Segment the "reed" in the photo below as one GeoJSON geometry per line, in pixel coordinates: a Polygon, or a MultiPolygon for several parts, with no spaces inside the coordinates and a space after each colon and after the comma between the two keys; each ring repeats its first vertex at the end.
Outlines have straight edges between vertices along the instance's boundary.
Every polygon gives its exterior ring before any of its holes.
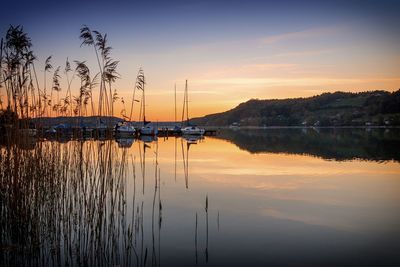
{"type": "MultiPolygon", "coordinates": [[[[106,34],[91,30],[86,26],[82,27],[80,34],[82,45],[93,46],[99,68],[98,73],[90,70],[86,61],[74,60],[72,65],[67,57],[63,72],[61,66],[53,67],[53,56],[47,57],[42,68],[44,82],[39,81],[35,67],[36,58],[33,53],[31,40],[21,26],[10,26],[6,36],[0,43],[0,236],[0,266],[73,266],[77,265],[92,266],[109,266],[113,265],[134,266],[161,265],[161,234],[164,204],[161,189],[161,171],[158,155],[158,142],[154,147],[138,141],[142,179],[136,180],[135,158],[130,154],[128,149],[119,149],[112,139],[84,141],[75,139],[67,143],[57,142],[20,135],[19,130],[28,128],[32,118],[39,118],[39,126],[45,116],[74,116],[105,115],[114,116],[114,103],[120,99],[113,85],[119,76],[117,72],[118,61],[111,59],[111,51],[106,34]],[[152,238],[145,236],[145,218],[150,212],[146,213],[145,204],[146,162],[146,153],[155,147],[154,182],[151,224],[152,238]],[[134,186],[132,200],[128,199],[128,181],[132,177],[134,186]],[[12,127],[11,134],[3,135],[4,125],[12,127]],[[65,91],[60,90],[63,77],[67,81],[65,91]],[[94,90],[99,90],[99,100],[94,100],[94,90]],[[142,186],[142,194],[137,194],[137,186],[142,186]]],[[[132,121],[136,91],[142,91],[141,111],[139,117],[145,123],[145,73],[140,69],[137,75],[129,117],[132,121]]],[[[184,159],[185,185],[188,189],[189,170],[188,143],[185,152],[182,140],[182,151],[184,159]]],[[[206,257],[208,262],[208,195],[206,199],[207,233],[206,257]]],[[[196,225],[195,240],[197,265],[197,216],[196,212],[196,225]]],[[[177,150],[175,138],[175,180],[177,150]]],[[[152,191],[148,185],[147,191],[152,191]]]]}
{"type": "Polygon", "coordinates": [[[209,256],[208,252],[209,236],[209,229],[208,208],[208,193],[206,196],[205,204],[206,220],[206,244],[205,253],[206,263],[208,263],[209,256]]]}
{"type": "Polygon", "coordinates": [[[84,25],[80,31],[80,37],[82,41],[82,45],[92,46],[94,49],[97,61],[99,67],[100,79],[100,88],[98,104],[98,116],[106,115],[113,116],[114,112],[114,103],[116,100],[116,91],[112,86],[116,79],[119,78],[119,74],[117,72],[117,67],[119,62],[111,58],[111,53],[112,47],[108,45],[107,34],[102,34],[97,30],[92,31],[88,26],[84,25]]]}
{"type": "MultiPolygon", "coordinates": [[[[39,128],[43,127],[43,119],[31,121],[32,118],[37,118],[59,116],[93,116],[97,115],[110,117],[114,115],[114,104],[118,101],[123,101],[118,95],[114,85],[119,76],[117,69],[119,62],[111,57],[112,48],[108,43],[107,34],[103,34],[98,31],[93,31],[84,25],[80,31],[81,45],[93,46],[99,67],[99,71],[93,75],[84,60],[75,60],[76,68],[72,69],[68,57],[63,71],[60,66],[53,68],[53,55],[48,56],[44,61],[42,82],[39,82],[35,66],[37,59],[32,49],[32,42],[22,26],[14,26],[10,25],[4,38],[1,38],[0,47],[0,108],[2,115],[5,111],[15,114],[14,120],[11,124],[13,131],[33,127],[39,128]],[[65,94],[61,95],[62,79],[66,79],[66,87],[65,94]],[[98,101],[93,98],[97,85],[99,84],[98,101]],[[72,83],[76,74],[79,78],[78,86],[72,83]],[[31,126],[33,122],[37,125],[31,126]]],[[[109,120],[108,127],[112,126],[109,120]]],[[[1,130],[5,125],[0,125],[1,130]]]]}
{"type": "MultiPolygon", "coordinates": [[[[52,90],[51,88],[50,104],[51,112],[54,111],[56,112],[56,116],[58,116],[59,108],[59,92],[61,91],[60,82],[61,81],[59,81],[61,77],[59,73],[60,69],[60,66],[58,66],[54,72],[53,77],[52,90]],[[53,91],[56,91],[57,93],[57,101],[54,105],[53,100],[53,91]]],[[[52,115],[52,113],[49,114],[52,115]]]]}
{"type": "Polygon", "coordinates": [[[51,106],[51,99],[48,99],[47,90],[47,84],[46,73],[50,71],[53,67],[51,64],[51,60],[52,56],[48,56],[45,61],[44,72],[44,81],[43,79],[44,90],[42,95],[43,101],[43,105],[44,109],[43,113],[47,113],[46,114],[48,117],[49,115],[47,112],[47,107],[50,106],[51,106]]]}
{"type": "MultiPolygon", "coordinates": [[[[127,149],[120,151],[112,140],[103,143],[75,141],[64,144],[56,142],[38,142],[32,150],[23,149],[20,144],[9,144],[0,150],[0,223],[1,244],[6,244],[9,250],[0,260],[2,266],[19,265],[95,265],[99,266],[120,264],[137,263],[139,257],[137,243],[132,241],[133,229],[139,229],[143,223],[143,201],[140,219],[126,220],[127,213],[126,184],[128,165],[127,149]],[[34,257],[27,257],[27,255],[37,255],[34,257]]],[[[143,234],[136,238],[143,238],[143,234]]]]}
{"type": "Polygon", "coordinates": [[[31,40],[23,30],[22,26],[10,26],[6,34],[5,43],[1,45],[1,62],[2,78],[0,81],[6,92],[7,109],[15,113],[18,117],[23,119],[29,117],[29,107],[34,105],[33,99],[29,97],[32,93],[34,95],[32,77],[30,74],[33,62],[35,57],[31,49],[32,45],[31,40]]]}

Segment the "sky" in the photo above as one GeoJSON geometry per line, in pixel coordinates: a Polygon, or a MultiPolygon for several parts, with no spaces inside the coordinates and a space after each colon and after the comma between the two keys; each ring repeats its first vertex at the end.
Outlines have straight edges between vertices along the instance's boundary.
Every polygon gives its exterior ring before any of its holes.
{"type": "MultiPolygon", "coordinates": [[[[22,25],[32,40],[39,76],[43,76],[44,60],[52,54],[53,66],[64,67],[66,59],[87,61],[93,75],[98,71],[93,47],[81,46],[79,31],[83,24],[108,35],[109,45],[113,46],[112,57],[120,62],[117,70],[120,75],[114,86],[126,105],[125,109],[128,115],[137,71],[142,67],[146,77],[146,117],[153,121],[165,121],[174,120],[174,84],[177,86],[178,119],[181,118],[185,80],[188,79],[189,101],[189,113],[191,118],[228,110],[252,98],[260,99],[306,97],[328,92],[341,91],[356,92],[370,90],[384,90],[393,91],[400,88],[400,28],[400,1],[251,1],[225,1],[221,0],[207,1],[102,1],[28,1],[24,0],[2,3],[0,22],[0,34],[4,37],[9,25],[22,25]]],[[[120,100],[116,103],[115,115],[119,116],[124,108],[120,100]]],[[[72,84],[74,92],[78,93],[78,82],[76,78],[72,84]]],[[[135,103],[134,118],[139,116],[139,105],[135,103]]],[[[66,82],[64,76],[61,85],[65,94],[66,82]]]]}

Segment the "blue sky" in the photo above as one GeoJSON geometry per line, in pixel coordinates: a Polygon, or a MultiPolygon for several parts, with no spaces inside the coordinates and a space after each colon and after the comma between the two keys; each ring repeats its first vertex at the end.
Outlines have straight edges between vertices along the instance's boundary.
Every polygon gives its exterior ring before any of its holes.
{"type": "Polygon", "coordinates": [[[79,30],[83,23],[108,35],[114,58],[120,61],[118,72],[122,75],[116,85],[121,96],[129,98],[138,68],[143,67],[147,76],[150,114],[160,120],[168,119],[173,116],[173,85],[177,82],[179,94],[183,89],[184,80],[189,78],[192,116],[225,110],[251,98],[278,98],[308,96],[328,91],[357,91],[379,89],[395,90],[400,87],[400,53],[399,49],[400,33],[399,1],[278,1],[179,1],[66,1],[62,2],[48,1],[10,1],[2,4],[0,31],[3,37],[9,25],[21,24],[32,39],[39,66],[47,56],[53,55],[53,65],[63,65],[66,58],[85,60],[96,70],[93,50],[87,47],[80,47],[79,30]]]}

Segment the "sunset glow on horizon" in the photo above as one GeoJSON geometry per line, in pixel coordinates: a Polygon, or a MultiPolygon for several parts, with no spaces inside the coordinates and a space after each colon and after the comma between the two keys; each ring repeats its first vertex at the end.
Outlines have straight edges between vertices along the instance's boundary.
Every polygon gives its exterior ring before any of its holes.
{"type": "MultiPolygon", "coordinates": [[[[18,17],[10,13],[1,17],[0,32],[3,37],[9,25],[23,25],[33,44],[33,49],[37,57],[36,66],[40,83],[43,84],[44,60],[52,54],[52,66],[64,68],[66,59],[86,61],[93,76],[99,71],[93,48],[81,45],[79,30],[84,24],[107,35],[113,59],[120,61],[117,70],[120,76],[114,85],[120,98],[116,101],[114,115],[121,117],[121,112],[124,108],[121,98],[125,101],[125,113],[129,114],[135,80],[139,67],[143,68],[146,78],[146,118],[153,121],[174,121],[174,86],[177,85],[177,120],[181,119],[185,81],[188,80],[189,98],[189,114],[191,118],[228,110],[252,98],[265,99],[276,99],[314,96],[322,93],[339,91],[356,92],[375,90],[394,91],[400,89],[400,53],[398,45],[400,38],[398,10],[400,4],[395,1],[341,1],[329,3],[317,1],[288,1],[278,4],[272,1],[254,1],[250,3],[238,1],[177,1],[148,4],[124,1],[109,3],[104,2],[82,3],[73,0],[62,6],[56,6],[49,1],[24,3],[26,8],[18,17]]],[[[61,71],[61,97],[66,91],[66,75],[61,71]]],[[[76,77],[72,83],[73,94],[77,94],[80,85],[76,77]]],[[[139,117],[139,104],[135,103],[134,120],[139,117]]],[[[47,88],[51,87],[52,74],[47,74],[47,88]]],[[[97,87],[93,93],[95,100],[98,93],[97,87]]]]}

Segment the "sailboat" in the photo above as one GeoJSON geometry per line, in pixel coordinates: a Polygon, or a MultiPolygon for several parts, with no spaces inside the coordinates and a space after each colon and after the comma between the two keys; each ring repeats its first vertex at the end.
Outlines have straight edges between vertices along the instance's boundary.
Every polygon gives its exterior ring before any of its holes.
{"type": "Polygon", "coordinates": [[[205,133],[205,129],[203,129],[193,125],[190,125],[189,121],[188,100],[188,91],[187,80],[186,80],[184,97],[184,101],[182,119],[182,123],[185,111],[186,109],[186,127],[182,128],[181,131],[183,135],[202,135],[205,133]]]}
{"type": "Polygon", "coordinates": [[[118,123],[116,127],[116,134],[122,136],[134,136],[136,131],[135,130],[134,126],[131,125],[127,122],[120,122],[122,123],[118,123]]]}
{"type": "Polygon", "coordinates": [[[116,132],[116,135],[120,137],[134,137],[136,132],[135,126],[131,123],[132,119],[132,118],[134,103],[139,101],[135,99],[135,93],[136,89],[144,89],[141,85],[141,81],[144,77],[142,69],[140,69],[138,73],[138,74],[133,92],[129,121],[125,121],[121,122],[118,123],[115,128],[116,132]]]}
{"type": "Polygon", "coordinates": [[[140,69],[138,76],[138,82],[139,86],[138,88],[142,90],[142,100],[143,120],[143,125],[140,129],[139,131],[141,135],[145,135],[156,136],[158,133],[158,129],[155,127],[151,125],[150,126],[151,121],[146,121],[145,112],[145,80],[144,73],[142,69],[140,69]]]}

